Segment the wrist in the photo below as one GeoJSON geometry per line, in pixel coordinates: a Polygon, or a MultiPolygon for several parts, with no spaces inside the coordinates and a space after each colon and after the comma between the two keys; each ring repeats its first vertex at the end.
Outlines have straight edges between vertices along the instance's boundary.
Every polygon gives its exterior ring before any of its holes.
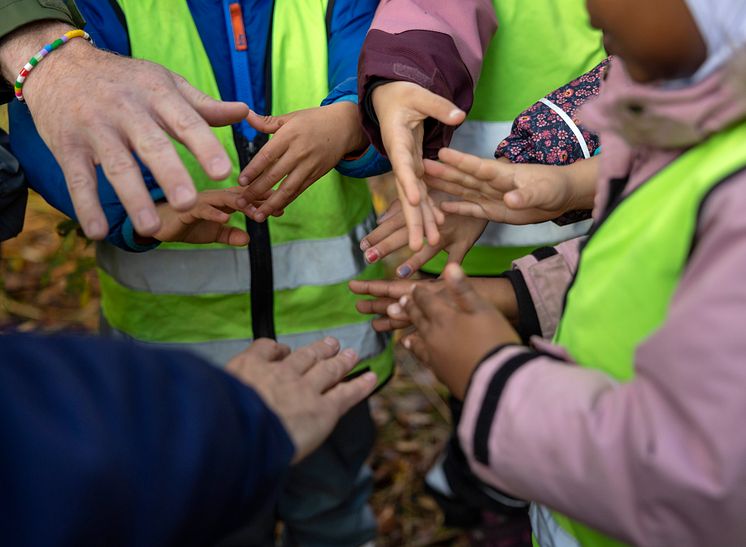
{"type": "Polygon", "coordinates": [[[53,41],[74,28],[70,25],[57,21],[41,21],[21,27],[5,37],[0,46],[0,66],[3,78],[12,84],[24,66],[43,46],[53,41]]]}
{"type": "Polygon", "coordinates": [[[350,101],[342,101],[329,106],[339,111],[342,118],[345,122],[344,157],[364,152],[370,145],[369,141],[363,130],[358,117],[358,105],[350,101]]]}
{"type": "Polygon", "coordinates": [[[516,323],[519,318],[519,309],[516,294],[512,284],[509,279],[503,278],[473,278],[477,292],[488,301],[504,315],[509,322],[516,323]]]}

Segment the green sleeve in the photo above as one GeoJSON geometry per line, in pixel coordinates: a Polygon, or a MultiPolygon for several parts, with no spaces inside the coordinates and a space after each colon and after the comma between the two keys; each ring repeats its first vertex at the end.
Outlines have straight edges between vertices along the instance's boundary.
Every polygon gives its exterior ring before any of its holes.
{"type": "MultiPolygon", "coordinates": [[[[0,0],[0,39],[26,24],[42,20],[57,20],[79,28],[83,27],[85,23],[73,0],[0,0]]],[[[13,97],[12,86],[0,78],[0,105],[9,102],[13,97]]]]}

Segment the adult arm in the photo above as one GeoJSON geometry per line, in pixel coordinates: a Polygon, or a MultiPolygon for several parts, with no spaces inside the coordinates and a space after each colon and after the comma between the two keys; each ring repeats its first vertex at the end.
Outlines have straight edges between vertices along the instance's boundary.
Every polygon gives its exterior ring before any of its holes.
{"type": "Polygon", "coordinates": [[[746,348],[742,322],[746,291],[743,280],[746,269],[746,177],[742,173],[713,191],[700,216],[696,244],[663,326],[639,346],[635,355],[636,379],[621,385],[599,371],[574,366],[562,349],[542,344],[542,351],[556,354],[556,358],[515,346],[503,349],[478,367],[467,394],[459,434],[473,468],[482,478],[515,495],[537,501],[634,545],[726,545],[742,543],[746,530],[742,509],[746,503],[746,439],[742,434],[746,403],[746,369],[743,365],[746,348]],[[503,391],[488,388],[499,369],[525,362],[508,380],[503,391]],[[477,434],[476,424],[483,413],[482,423],[492,423],[477,434]]]}

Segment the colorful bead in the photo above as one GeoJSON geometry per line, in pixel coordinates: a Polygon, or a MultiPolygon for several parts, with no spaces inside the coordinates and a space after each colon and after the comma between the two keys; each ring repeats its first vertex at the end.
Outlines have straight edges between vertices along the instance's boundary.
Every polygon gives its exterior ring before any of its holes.
{"type": "Polygon", "coordinates": [[[74,38],[81,37],[92,43],[90,35],[82,30],[78,29],[65,33],[63,36],[51,43],[46,45],[30,59],[28,63],[22,68],[14,84],[15,97],[22,102],[24,101],[22,89],[25,81],[32,70],[36,66],[50,53],[74,38]]]}

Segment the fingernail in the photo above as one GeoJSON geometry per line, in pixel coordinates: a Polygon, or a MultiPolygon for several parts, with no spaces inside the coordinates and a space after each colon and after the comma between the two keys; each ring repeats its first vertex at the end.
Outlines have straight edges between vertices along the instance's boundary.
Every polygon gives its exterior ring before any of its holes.
{"type": "Polygon", "coordinates": [[[401,265],[397,270],[397,274],[400,278],[404,278],[409,277],[412,273],[412,268],[408,265],[401,265]]]}
{"type": "Polygon", "coordinates": [[[374,385],[378,383],[378,377],[375,373],[371,372],[367,372],[361,376],[361,379],[367,383],[374,385]]]}
{"type": "Polygon", "coordinates": [[[408,296],[402,296],[399,301],[399,305],[403,307],[406,306],[409,300],[408,296]]]}
{"type": "Polygon", "coordinates": [[[331,347],[337,347],[338,343],[336,339],[332,337],[325,337],[323,341],[325,344],[331,347]]]}
{"type": "Polygon", "coordinates": [[[248,201],[244,198],[238,198],[236,204],[237,202],[237,207],[241,208],[245,208],[248,204],[248,201]]]}
{"type": "Polygon", "coordinates": [[[411,349],[411,341],[409,337],[405,337],[407,338],[404,338],[402,343],[406,349],[411,349]]]}
{"type": "Polygon", "coordinates": [[[365,257],[366,261],[370,264],[372,264],[379,260],[380,256],[377,250],[378,249],[373,248],[368,250],[365,253],[365,257]]]}
{"type": "Polygon", "coordinates": [[[400,305],[396,303],[395,303],[388,306],[387,311],[388,315],[393,316],[398,315],[402,313],[402,309],[400,305]]]}
{"type": "Polygon", "coordinates": [[[248,182],[248,178],[246,177],[241,176],[238,180],[239,185],[243,186],[247,185],[248,182]]]}
{"type": "Polygon", "coordinates": [[[455,109],[451,111],[449,115],[451,118],[455,118],[460,116],[464,114],[465,113],[461,110],[459,109],[455,109]]]}
{"type": "Polygon", "coordinates": [[[377,224],[380,224],[384,222],[388,215],[388,212],[385,212],[376,219],[377,224]]]}
{"type": "Polygon", "coordinates": [[[143,209],[145,210],[140,211],[137,216],[140,229],[147,231],[156,230],[158,225],[159,220],[156,214],[152,210],[148,209],[143,209]]]}
{"type": "Polygon", "coordinates": [[[183,205],[187,205],[195,199],[196,195],[196,191],[192,186],[181,185],[175,189],[173,198],[174,204],[178,206],[183,205]]]}
{"type": "Polygon", "coordinates": [[[371,247],[369,246],[371,246],[369,241],[365,239],[362,239],[360,243],[360,247],[361,251],[365,251],[371,247]]]}
{"type": "Polygon", "coordinates": [[[225,173],[231,169],[230,161],[226,158],[222,157],[216,157],[211,160],[209,165],[211,174],[216,175],[221,175],[225,173]]]}
{"type": "Polygon", "coordinates": [[[263,213],[256,212],[254,220],[257,221],[255,222],[261,223],[265,221],[266,219],[266,215],[263,213]]]}
{"type": "Polygon", "coordinates": [[[351,349],[348,348],[341,352],[342,355],[346,358],[353,360],[357,358],[357,354],[355,350],[351,349]]]}

